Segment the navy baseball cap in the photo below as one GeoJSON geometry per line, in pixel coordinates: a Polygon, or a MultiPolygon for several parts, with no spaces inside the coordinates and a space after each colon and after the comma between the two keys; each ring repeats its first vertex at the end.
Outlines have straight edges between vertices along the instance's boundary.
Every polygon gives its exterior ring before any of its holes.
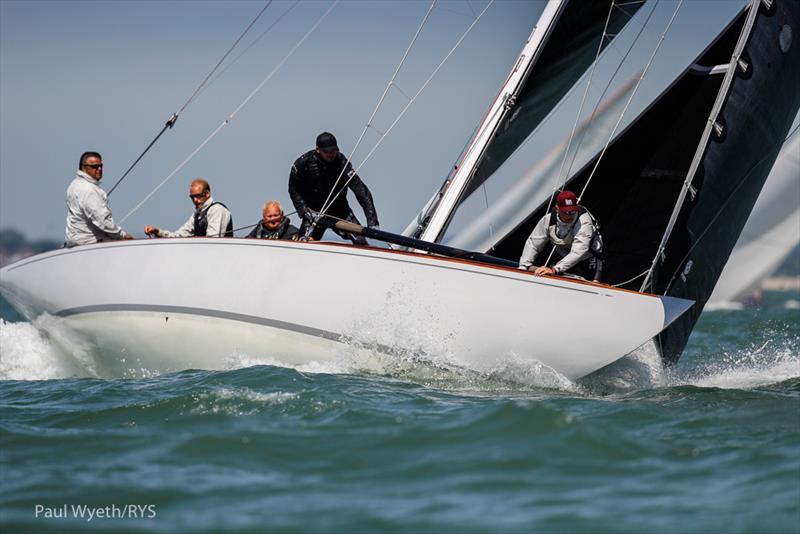
{"type": "Polygon", "coordinates": [[[323,132],[317,136],[316,141],[316,145],[321,151],[327,153],[340,151],[339,150],[336,139],[334,135],[328,132],[323,132]]]}

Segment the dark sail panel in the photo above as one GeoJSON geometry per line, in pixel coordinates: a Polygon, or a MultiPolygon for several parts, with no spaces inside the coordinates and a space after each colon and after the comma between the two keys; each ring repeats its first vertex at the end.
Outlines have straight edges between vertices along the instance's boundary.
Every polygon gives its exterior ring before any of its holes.
{"type": "Polygon", "coordinates": [[[677,361],[693,327],[711,293],[766,180],[800,105],[800,3],[795,0],[780,0],[773,3],[769,10],[762,4],[742,58],[748,66],[747,70],[738,69],[727,99],[717,119],[724,129],[721,135],[712,137],[702,161],[702,181],[696,180],[698,192],[694,199],[685,203],[681,214],[685,224],[682,231],[673,235],[667,244],[668,261],[657,270],[653,292],[694,300],[698,303],[660,336],[663,357],[670,362],[677,361]]]}

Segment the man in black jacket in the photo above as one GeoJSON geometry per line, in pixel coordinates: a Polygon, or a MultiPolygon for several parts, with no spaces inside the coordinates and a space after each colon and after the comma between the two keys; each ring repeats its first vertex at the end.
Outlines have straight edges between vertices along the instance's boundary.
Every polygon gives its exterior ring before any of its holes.
{"type": "MultiPolygon", "coordinates": [[[[305,236],[307,231],[327,200],[329,207],[324,214],[355,223],[360,224],[349,205],[346,196],[348,187],[353,191],[366,216],[368,227],[377,228],[379,224],[371,193],[355,172],[345,156],[340,152],[334,135],[328,132],[323,132],[316,138],[316,148],[304,154],[297,159],[291,169],[289,179],[289,195],[298,214],[302,219],[300,235],[305,236]]],[[[317,241],[322,237],[326,228],[317,224],[308,236],[317,241]]],[[[364,237],[338,232],[339,235],[358,244],[367,244],[364,237]]]]}

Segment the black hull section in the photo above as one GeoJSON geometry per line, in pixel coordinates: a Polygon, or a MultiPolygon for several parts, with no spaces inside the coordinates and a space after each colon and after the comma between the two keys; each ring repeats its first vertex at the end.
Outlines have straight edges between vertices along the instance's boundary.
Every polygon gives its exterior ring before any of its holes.
{"type": "Polygon", "coordinates": [[[698,190],[694,199],[687,197],[678,223],[666,247],[667,260],[655,273],[653,292],[697,301],[696,305],[668,328],[660,337],[662,355],[667,362],[674,363],[678,360],[744,226],[781,148],[800,104],[800,2],[793,0],[777,0],[769,11],[762,4],[742,57],[751,67],[744,73],[738,70],[725,103],[716,121],[725,128],[720,136],[712,135],[693,183],[698,190]]]}

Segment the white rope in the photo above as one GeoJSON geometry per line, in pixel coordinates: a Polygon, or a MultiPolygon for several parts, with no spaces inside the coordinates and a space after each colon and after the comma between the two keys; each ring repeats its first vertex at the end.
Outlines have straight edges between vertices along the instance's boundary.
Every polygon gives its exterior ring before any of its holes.
{"type": "Polygon", "coordinates": [[[323,214],[331,206],[327,203],[331,200],[331,197],[349,164],[352,156],[356,153],[367,131],[371,126],[373,120],[384,101],[397,76],[399,73],[431,14],[436,4],[436,0],[432,1],[427,11],[396,68],[373,111],[363,129],[351,153],[351,157],[348,157],[333,187],[329,193],[324,203],[320,214],[323,214]]]}
{"type": "Polygon", "coordinates": [[[615,284],[611,287],[621,287],[626,285],[646,275],[648,271],[647,269],[639,274],[628,280],[617,284],[615,284]]]}
{"type": "Polygon", "coordinates": [[[212,140],[261,89],[287,61],[294,53],[316,29],[327,16],[338,4],[340,0],[335,0],[329,8],[276,66],[229,116],[177,167],[160,183],[138,204],[127,214],[121,219],[119,224],[122,224],[126,220],[152,197],[157,191],[189,162],[206,144],[212,140]]]}
{"type": "Polygon", "coordinates": [[[448,53],[437,66],[432,73],[391,124],[387,130],[379,139],[361,163],[353,172],[337,195],[332,198],[328,206],[324,206],[320,213],[323,214],[330,206],[339,194],[345,191],[349,183],[361,168],[370,158],[374,153],[388,134],[400,120],[422,92],[423,92],[449,58],[455,51],[485,13],[495,0],[491,0],[465,31],[448,53]]]}

